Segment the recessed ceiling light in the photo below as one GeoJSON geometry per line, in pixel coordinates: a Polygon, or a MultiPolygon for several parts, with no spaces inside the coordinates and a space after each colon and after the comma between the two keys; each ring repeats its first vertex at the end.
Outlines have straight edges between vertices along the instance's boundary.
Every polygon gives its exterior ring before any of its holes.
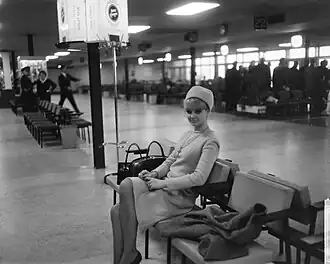
{"type": "Polygon", "coordinates": [[[68,49],[69,52],[80,52],[82,50],[78,49],[68,49]]]}
{"type": "Polygon", "coordinates": [[[165,61],[165,58],[157,58],[158,63],[159,62],[161,62],[165,61]]]}
{"type": "Polygon", "coordinates": [[[279,44],[279,47],[291,47],[292,46],[291,43],[283,43],[279,44]]]}
{"type": "Polygon", "coordinates": [[[257,51],[260,49],[256,47],[248,47],[246,48],[241,48],[237,49],[237,52],[252,52],[257,51]]]}
{"type": "Polygon", "coordinates": [[[178,56],[178,59],[190,59],[191,57],[191,55],[182,55],[178,56]]]}
{"type": "Polygon", "coordinates": [[[58,56],[66,56],[70,55],[70,52],[57,52],[53,55],[58,56]]]}
{"type": "Polygon", "coordinates": [[[168,11],[165,13],[168,15],[185,16],[189,16],[193,15],[212,9],[219,7],[221,5],[218,3],[213,3],[197,2],[193,2],[168,11]]]}
{"type": "Polygon", "coordinates": [[[128,32],[129,34],[133,34],[137,33],[150,29],[150,26],[146,26],[137,25],[133,26],[129,26],[128,28],[128,32]]]}

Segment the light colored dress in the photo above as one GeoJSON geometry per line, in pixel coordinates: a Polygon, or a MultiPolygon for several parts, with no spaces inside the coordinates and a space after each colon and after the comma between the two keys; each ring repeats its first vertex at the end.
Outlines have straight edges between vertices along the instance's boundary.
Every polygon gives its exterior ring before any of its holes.
{"type": "Polygon", "coordinates": [[[132,180],[136,213],[139,227],[142,232],[154,225],[158,222],[172,217],[187,213],[192,210],[198,195],[191,188],[195,186],[201,186],[205,184],[216,160],[219,154],[219,143],[215,136],[213,131],[208,128],[202,132],[189,131],[184,134],[169,157],[159,167],[154,170],[158,172],[159,178],[166,180],[168,188],[154,191],[149,191],[145,182],[137,177],[129,178],[132,180]]]}

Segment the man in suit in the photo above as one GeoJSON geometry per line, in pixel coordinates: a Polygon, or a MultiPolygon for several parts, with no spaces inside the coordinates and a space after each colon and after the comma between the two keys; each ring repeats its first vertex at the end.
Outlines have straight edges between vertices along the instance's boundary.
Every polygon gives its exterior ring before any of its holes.
{"type": "Polygon", "coordinates": [[[23,111],[26,112],[32,112],[36,111],[37,103],[35,94],[33,92],[33,84],[30,78],[31,72],[29,65],[28,67],[24,67],[21,71],[22,74],[20,82],[21,86],[21,90],[20,101],[23,107],[23,111]]]}
{"type": "Polygon", "coordinates": [[[81,115],[83,114],[79,109],[74,98],[73,93],[71,87],[71,81],[77,82],[79,79],[72,76],[67,72],[67,66],[64,66],[62,69],[60,76],[58,78],[58,82],[60,89],[60,100],[59,105],[63,106],[65,99],[68,99],[74,109],[77,113],[77,114],[81,115]]]}

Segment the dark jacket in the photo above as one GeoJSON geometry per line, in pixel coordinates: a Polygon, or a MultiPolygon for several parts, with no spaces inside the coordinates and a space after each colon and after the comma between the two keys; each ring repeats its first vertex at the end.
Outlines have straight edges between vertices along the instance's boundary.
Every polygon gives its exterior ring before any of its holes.
{"type": "Polygon", "coordinates": [[[32,109],[31,108],[35,107],[37,103],[35,94],[33,92],[33,84],[29,77],[25,75],[22,75],[20,82],[21,84],[21,89],[20,104],[27,108],[24,110],[28,111],[32,109]]]}
{"type": "Polygon", "coordinates": [[[75,82],[80,80],[74,77],[67,73],[65,77],[62,73],[58,78],[58,82],[61,92],[62,93],[69,92],[69,87],[71,87],[71,81],[73,81],[75,82]]]}
{"type": "Polygon", "coordinates": [[[48,79],[47,78],[45,82],[41,82],[40,80],[37,80],[35,83],[37,87],[37,96],[42,100],[47,100],[49,97],[50,93],[54,91],[54,90],[57,86],[52,80],[48,79]],[[48,91],[50,92],[47,92],[48,91]]]}
{"type": "Polygon", "coordinates": [[[223,211],[217,206],[211,206],[205,209],[191,212],[184,215],[169,219],[158,223],[157,228],[163,236],[169,236],[197,241],[199,241],[199,252],[206,261],[222,261],[246,256],[249,254],[247,245],[253,242],[260,234],[262,230],[263,221],[263,217],[266,213],[266,207],[260,204],[259,203],[242,213],[231,212],[229,213],[223,211]]]}

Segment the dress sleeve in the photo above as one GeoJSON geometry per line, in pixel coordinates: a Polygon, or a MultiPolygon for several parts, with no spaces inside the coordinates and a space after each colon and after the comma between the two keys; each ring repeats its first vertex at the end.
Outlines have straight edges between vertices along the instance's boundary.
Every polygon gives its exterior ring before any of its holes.
{"type": "Polygon", "coordinates": [[[197,186],[201,186],[205,184],[207,180],[214,165],[214,163],[218,157],[219,153],[219,145],[218,140],[212,139],[207,141],[204,145],[202,149],[202,153],[196,168],[194,172],[190,174],[185,175],[181,177],[174,177],[166,180],[166,185],[169,190],[179,190],[188,189],[197,186]]]}

